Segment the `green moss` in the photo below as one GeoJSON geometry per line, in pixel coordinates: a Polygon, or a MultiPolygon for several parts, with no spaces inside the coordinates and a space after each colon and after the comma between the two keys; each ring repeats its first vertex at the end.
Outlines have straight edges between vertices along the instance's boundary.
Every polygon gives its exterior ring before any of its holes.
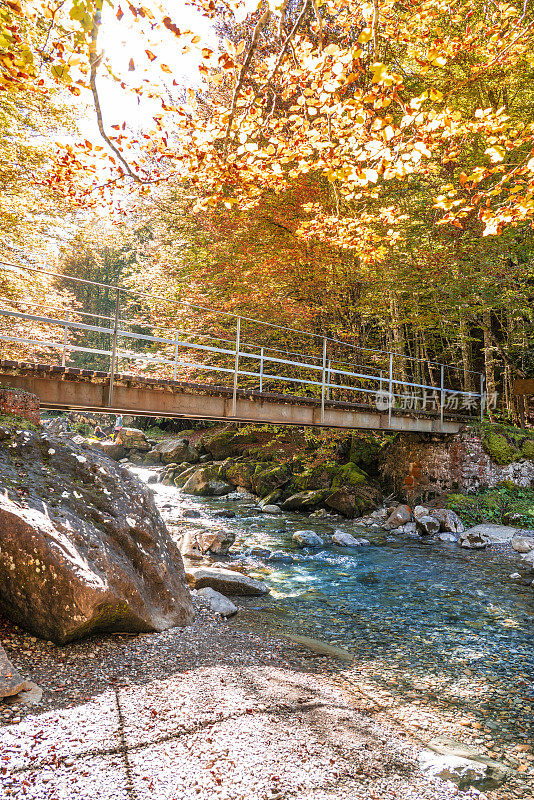
{"type": "Polygon", "coordinates": [[[37,431],[40,427],[36,425],[24,418],[16,415],[0,415],[0,426],[9,428],[15,430],[32,430],[37,431]]]}
{"type": "Polygon", "coordinates": [[[534,460],[534,439],[528,438],[523,441],[522,445],[521,450],[523,457],[530,460],[534,460]]]}
{"type": "Polygon", "coordinates": [[[357,434],[353,434],[351,443],[349,461],[359,466],[365,467],[369,468],[376,464],[381,448],[381,444],[374,438],[367,436],[362,436],[357,434]]]}
{"type": "Polygon", "coordinates": [[[332,483],[332,488],[339,488],[344,487],[350,490],[350,488],[361,484],[368,483],[369,479],[368,475],[363,471],[353,462],[349,462],[343,466],[340,466],[335,469],[334,475],[332,483]]]}
{"type": "Polygon", "coordinates": [[[516,445],[508,440],[503,434],[493,431],[485,431],[482,438],[482,442],[484,449],[493,460],[500,465],[507,465],[520,458],[521,454],[516,445]]]}

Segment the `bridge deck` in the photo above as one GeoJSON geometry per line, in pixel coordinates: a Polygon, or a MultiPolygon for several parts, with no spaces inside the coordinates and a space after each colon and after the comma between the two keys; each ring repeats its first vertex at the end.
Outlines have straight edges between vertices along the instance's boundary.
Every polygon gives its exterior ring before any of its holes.
{"type": "Polygon", "coordinates": [[[214,420],[288,425],[451,434],[457,433],[465,420],[459,416],[448,416],[441,422],[440,416],[427,412],[392,409],[391,415],[369,406],[337,401],[326,401],[321,420],[321,400],[313,397],[301,397],[238,388],[234,413],[233,388],[135,376],[115,372],[113,383],[112,404],[109,403],[111,375],[105,372],[32,363],[0,360],[0,383],[35,393],[40,399],[42,409],[83,410],[130,413],[137,415],[192,418],[214,420]]]}

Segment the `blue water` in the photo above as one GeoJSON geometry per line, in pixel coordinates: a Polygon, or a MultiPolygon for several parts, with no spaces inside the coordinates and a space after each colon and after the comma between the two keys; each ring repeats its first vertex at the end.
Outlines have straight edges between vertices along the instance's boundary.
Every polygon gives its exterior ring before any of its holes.
{"type": "Polygon", "coordinates": [[[375,529],[356,529],[351,521],[314,519],[295,514],[272,517],[256,512],[249,501],[209,500],[184,496],[177,489],[157,486],[157,498],[167,520],[176,531],[189,527],[227,529],[236,534],[233,558],[255,546],[292,554],[295,563],[258,565],[258,572],[272,591],[267,597],[244,600],[244,609],[233,623],[278,633],[306,635],[354,653],[360,666],[381,680],[401,674],[414,681],[421,677],[453,701],[458,692],[458,681],[472,681],[472,702],[483,715],[496,715],[502,736],[509,730],[523,737],[534,719],[534,590],[530,583],[534,577],[522,564],[516,553],[501,545],[479,552],[424,538],[396,537],[375,529]],[[372,544],[352,549],[327,546],[318,551],[295,549],[291,536],[298,529],[308,529],[325,536],[339,529],[370,539],[372,544]],[[196,508],[203,515],[197,519],[183,519],[185,508],[196,508]],[[235,519],[222,519],[215,516],[222,508],[235,512],[235,519]],[[502,694],[513,701],[505,703],[506,720],[502,720],[502,694]],[[522,574],[521,581],[509,578],[516,571],[522,574]]]}

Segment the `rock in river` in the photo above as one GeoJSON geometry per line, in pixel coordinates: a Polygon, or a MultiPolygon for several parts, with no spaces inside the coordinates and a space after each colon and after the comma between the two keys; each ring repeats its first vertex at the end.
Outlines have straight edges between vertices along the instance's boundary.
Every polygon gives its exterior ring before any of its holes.
{"type": "Polygon", "coordinates": [[[344,547],[355,547],[371,543],[366,539],[357,539],[350,534],[337,529],[334,533],[332,537],[332,543],[339,546],[344,547]]]}
{"type": "Polygon", "coordinates": [[[313,530],[301,530],[295,532],[292,537],[293,541],[300,547],[310,547],[317,548],[323,546],[323,541],[313,530]]]}
{"type": "Polygon", "coordinates": [[[523,554],[528,553],[534,549],[534,535],[532,536],[523,535],[523,533],[519,531],[512,539],[511,543],[514,550],[518,552],[523,554]]]}
{"type": "Polygon", "coordinates": [[[192,588],[201,589],[205,587],[209,587],[224,594],[243,596],[261,596],[269,593],[269,589],[261,582],[248,576],[232,570],[221,568],[198,567],[196,568],[187,568],[186,571],[187,580],[192,588]]]}
{"type": "Polygon", "coordinates": [[[179,551],[167,532],[149,489],[122,467],[93,447],[77,445],[67,438],[54,437],[41,430],[16,430],[16,425],[8,438],[0,442],[0,485],[5,488],[0,501],[0,609],[11,620],[39,636],[61,644],[96,631],[150,631],[188,624],[194,616],[179,551]]]}
{"type": "Polygon", "coordinates": [[[469,549],[481,549],[486,547],[491,543],[491,539],[486,534],[478,530],[476,525],[475,527],[462,532],[458,540],[458,544],[462,547],[469,549]]]}
{"type": "Polygon", "coordinates": [[[232,488],[229,484],[218,478],[218,468],[210,467],[204,467],[195,471],[187,480],[182,489],[184,493],[199,496],[222,496],[231,492],[232,488]]]}

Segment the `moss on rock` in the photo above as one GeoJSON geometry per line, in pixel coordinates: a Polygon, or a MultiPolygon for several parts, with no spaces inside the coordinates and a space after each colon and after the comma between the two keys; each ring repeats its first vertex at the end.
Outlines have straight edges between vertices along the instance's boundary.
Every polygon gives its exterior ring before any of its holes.
{"type": "Polygon", "coordinates": [[[534,460],[534,438],[527,438],[522,442],[521,452],[524,458],[526,458],[530,460],[534,460]]]}
{"type": "Polygon", "coordinates": [[[482,442],[484,449],[495,462],[500,465],[507,465],[517,460],[521,457],[521,453],[515,444],[510,442],[503,434],[490,430],[483,433],[482,442]]]}

